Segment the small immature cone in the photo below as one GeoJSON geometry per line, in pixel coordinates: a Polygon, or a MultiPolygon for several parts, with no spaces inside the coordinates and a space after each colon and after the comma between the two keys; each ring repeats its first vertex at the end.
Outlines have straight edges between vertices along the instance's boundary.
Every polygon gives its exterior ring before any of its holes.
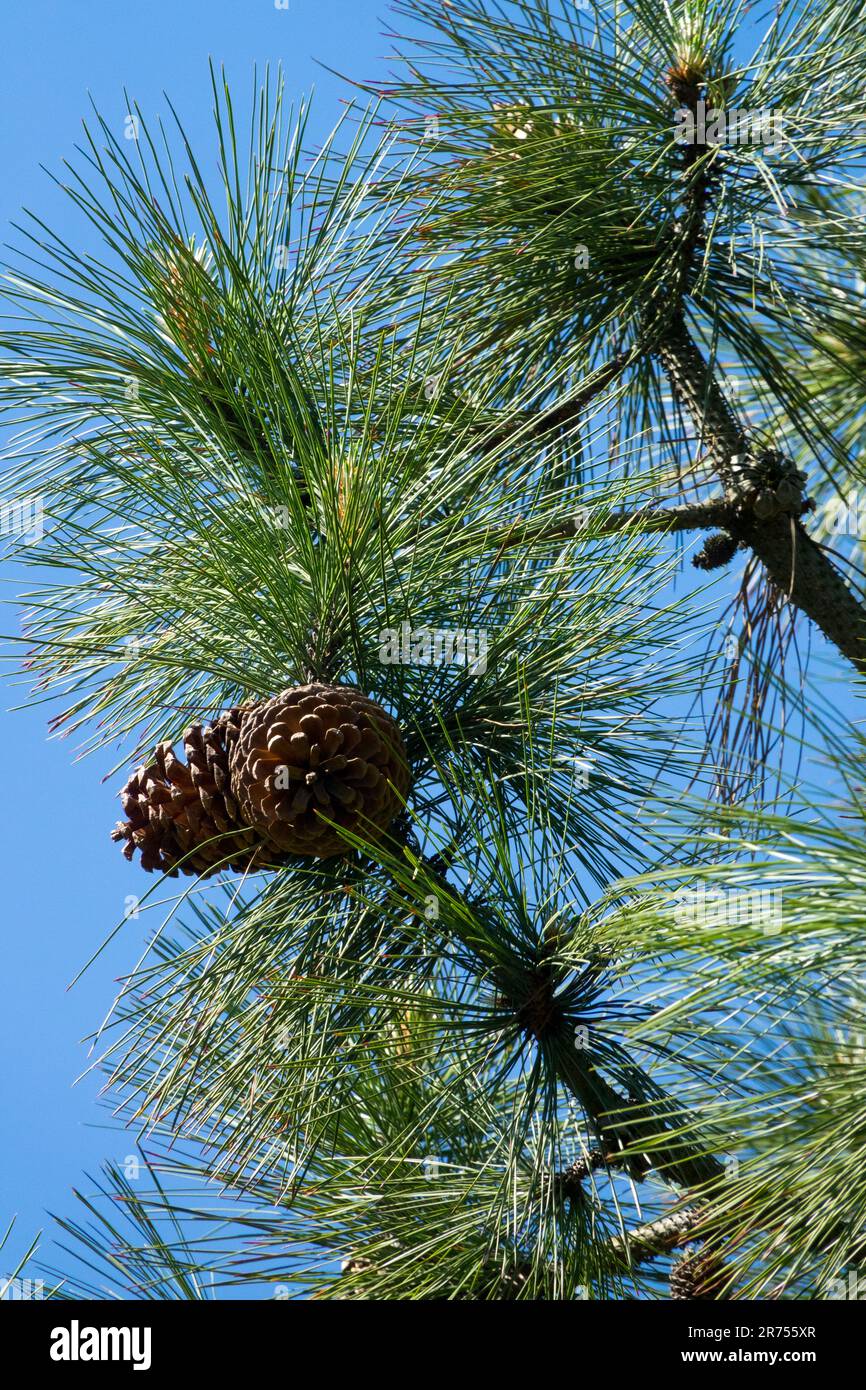
{"type": "Polygon", "coordinates": [[[709,536],[704,543],[700,551],[693,556],[692,564],[697,568],[708,571],[723,567],[733,559],[738,549],[738,543],[736,539],[726,532],[718,532],[709,536]]]}
{"type": "Polygon", "coordinates": [[[289,690],[260,706],[247,707],[231,757],[232,786],[243,818],[277,851],[285,854],[324,858],[347,852],[347,843],[327,820],[368,839],[377,839],[398,815],[412,780],[397,722],[377,703],[352,686],[315,684],[289,690]]]}

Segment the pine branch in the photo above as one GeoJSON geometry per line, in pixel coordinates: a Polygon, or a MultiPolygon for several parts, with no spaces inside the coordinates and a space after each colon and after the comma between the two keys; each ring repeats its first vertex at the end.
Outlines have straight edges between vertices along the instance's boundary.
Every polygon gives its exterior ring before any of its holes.
{"type": "Polygon", "coordinates": [[[610,1249],[628,1256],[630,1260],[654,1258],[694,1239],[694,1230],[698,1216],[698,1209],[693,1207],[682,1209],[639,1227],[611,1240],[610,1249]]]}
{"type": "Polygon", "coordinates": [[[727,1269],[717,1253],[702,1247],[696,1230],[701,1216],[700,1207],[693,1206],[680,1209],[634,1229],[610,1241],[609,1249],[616,1255],[623,1257],[629,1267],[668,1254],[681,1247],[688,1247],[672,1270],[670,1298],[715,1300],[725,1297],[727,1269]]]}
{"type": "Polygon", "coordinates": [[[631,359],[629,353],[617,353],[590,379],[576,395],[541,412],[524,412],[499,427],[484,439],[484,450],[491,452],[518,437],[522,442],[540,437],[578,422],[585,408],[621,375],[631,359]]]}
{"type": "Polygon", "coordinates": [[[689,333],[683,315],[677,315],[657,351],[672,386],[708,450],[735,513],[726,525],[736,540],[751,549],[762,562],[771,580],[790,602],[812,619],[824,634],[861,673],[866,673],[866,610],[820,546],[808,534],[801,520],[803,506],[793,468],[788,482],[791,509],[767,516],[761,514],[767,489],[761,476],[762,457],[752,458],[749,437],[732,410],[712,372],[689,333]]]}
{"type": "MultiPolygon", "coordinates": [[[[691,1144],[680,1141],[671,1127],[664,1097],[647,1084],[648,1099],[621,1095],[575,1045],[571,1028],[556,989],[561,980],[554,964],[554,952],[567,944],[561,933],[553,932],[535,963],[513,958],[508,969],[492,964],[501,1000],[523,1032],[545,1051],[561,1085],[577,1099],[604,1149],[603,1163],[620,1163],[635,1180],[642,1180],[658,1161],[662,1178],[688,1188],[713,1180],[723,1172],[717,1158],[691,1144]],[[662,1149],[659,1145],[659,1136],[671,1139],[662,1149]]],[[[453,892],[442,873],[442,865],[423,855],[418,856],[444,898],[453,892]]],[[[487,969],[492,963],[478,940],[467,936],[464,943],[487,969]]],[[[392,878],[399,891],[402,874],[395,873],[392,878]]],[[[648,1078],[641,1078],[641,1090],[648,1078]]]]}
{"type": "Polygon", "coordinates": [[[610,1248],[616,1255],[622,1255],[630,1266],[667,1254],[681,1247],[687,1247],[672,1268],[670,1280],[670,1297],[674,1299],[696,1299],[717,1301],[726,1297],[729,1285],[727,1268],[717,1252],[705,1246],[696,1230],[701,1218],[701,1208],[695,1206],[681,1209],[632,1230],[610,1242],[610,1248]]]}
{"type": "MultiPolygon", "coordinates": [[[[831,643],[860,671],[866,673],[866,611],[824,551],[810,537],[800,519],[807,508],[800,490],[801,478],[790,461],[771,454],[776,471],[780,464],[787,475],[781,482],[789,492],[780,510],[754,465],[752,441],[689,332],[682,306],[697,277],[699,254],[705,243],[705,222],[712,189],[712,167],[707,153],[693,140],[682,147],[682,176],[687,186],[679,276],[673,293],[674,311],[667,319],[668,325],[654,346],[675,393],[690,417],[701,441],[706,445],[729,500],[737,510],[727,527],[731,535],[760,559],[773,583],[792,603],[814,621],[831,643]]],[[[671,69],[666,78],[675,100],[694,115],[707,74],[700,65],[694,69],[671,69]]]]}
{"type": "Polygon", "coordinates": [[[667,1133],[669,1128],[664,1115],[653,1114],[647,1104],[624,1098],[594,1070],[588,1071],[581,1063],[579,1054],[573,1047],[557,1049],[557,1072],[562,1083],[578,1100],[604,1143],[615,1151],[623,1147],[631,1151],[625,1158],[625,1165],[636,1179],[645,1176],[652,1165],[651,1155],[662,1162],[661,1175],[687,1189],[717,1178],[723,1170],[712,1154],[700,1153],[688,1143],[678,1142],[672,1133],[670,1147],[663,1150],[658,1147],[659,1136],[667,1133]],[[635,1153],[645,1142],[648,1150],[647,1157],[635,1153]]]}
{"type": "Polygon", "coordinates": [[[736,460],[743,460],[749,453],[749,440],[720,387],[688,331],[683,314],[676,314],[660,343],[657,350],[674,392],[689,414],[701,441],[707,448],[730,500],[736,501],[744,490],[744,479],[738,471],[736,460]]]}
{"type": "Polygon", "coordinates": [[[726,498],[716,498],[701,502],[666,508],[653,505],[613,512],[589,523],[589,512],[578,511],[574,516],[561,520],[533,524],[518,518],[499,539],[500,548],[547,540],[568,540],[591,528],[593,536],[613,534],[629,530],[644,532],[680,532],[727,528],[735,522],[737,510],[726,498]]]}

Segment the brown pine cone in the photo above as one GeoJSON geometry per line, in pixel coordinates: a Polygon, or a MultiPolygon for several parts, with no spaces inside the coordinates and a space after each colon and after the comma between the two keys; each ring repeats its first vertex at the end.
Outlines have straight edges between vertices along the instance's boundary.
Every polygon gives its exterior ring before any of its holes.
{"type": "Polygon", "coordinates": [[[247,708],[231,757],[232,786],[243,818],[278,851],[293,855],[324,858],[347,852],[347,843],[324,818],[369,839],[383,833],[397,815],[412,780],[397,722],[377,703],[352,686],[314,684],[289,690],[262,705],[247,708]]]}
{"type": "Polygon", "coordinates": [[[176,876],[179,871],[205,877],[223,867],[250,868],[260,844],[259,837],[243,822],[230,787],[229,754],[238,734],[240,710],[231,710],[211,726],[194,725],[182,735],[187,764],[178,758],[170,741],[160,743],[151,762],[133,774],[120,796],[128,821],[118,823],[111,839],[125,842],[123,852],[129,861],[139,849],[143,869],[176,876]]]}
{"type": "Polygon", "coordinates": [[[715,1253],[689,1247],[671,1269],[669,1281],[670,1298],[681,1300],[715,1301],[722,1297],[725,1281],[724,1265],[715,1253]]]}

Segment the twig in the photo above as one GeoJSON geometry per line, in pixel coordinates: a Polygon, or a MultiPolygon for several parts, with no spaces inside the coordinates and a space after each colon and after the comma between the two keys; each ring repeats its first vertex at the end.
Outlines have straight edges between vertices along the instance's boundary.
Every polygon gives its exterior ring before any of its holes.
{"type": "Polygon", "coordinates": [[[641,532],[677,532],[723,528],[727,529],[736,519],[736,507],[726,498],[717,498],[697,503],[668,508],[650,505],[629,510],[615,511],[589,522],[589,508],[577,509],[573,517],[535,523],[518,518],[497,540],[501,548],[544,540],[567,540],[590,530],[593,537],[630,530],[641,532]]]}
{"type": "Polygon", "coordinates": [[[630,1261],[634,1259],[650,1259],[669,1252],[678,1246],[695,1240],[695,1228],[699,1215],[698,1207],[688,1207],[627,1232],[624,1236],[616,1237],[610,1241],[610,1248],[616,1252],[628,1256],[630,1261]]]}
{"type": "Polygon", "coordinates": [[[589,380],[577,394],[541,412],[523,412],[482,437],[483,450],[492,452],[504,444],[518,438],[523,442],[534,439],[577,422],[588,405],[614,382],[633,358],[633,354],[624,353],[617,354],[589,380]]]}

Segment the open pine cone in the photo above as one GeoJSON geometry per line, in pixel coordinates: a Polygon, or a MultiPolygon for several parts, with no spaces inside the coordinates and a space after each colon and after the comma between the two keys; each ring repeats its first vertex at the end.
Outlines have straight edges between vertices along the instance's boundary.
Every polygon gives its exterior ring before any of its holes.
{"type": "Polygon", "coordinates": [[[261,838],[242,821],[230,785],[229,756],[237,736],[240,711],[233,710],[220,717],[213,726],[194,725],[182,735],[187,765],[178,758],[170,741],[162,742],[156,749],[153,762],[135,771],[120,796],[128,821],[118,823],[111,839],[124,842],[124,855],[130,861],[138,848],[143,869],[176,876],[179,871],[204,877],[226,866],[244,870],[252,863],[261,838]]]}
{"type": "Polygon", "coordinates": [[[347,844],[325,818],[370,839],[385,831],[399,812],[411,779],[399,726],[383,708],[354,687],[316,684],[293,689],[267,702],[229,711],[212,726],[193,725],[183,736],[186,765],[176,755],[170,741],[159,744],[152,763],[135,771],[120,796],[127,821],[119,822],[111,837],[124,843],[124,856],[131,860],[138,849],[144,870],[207,876],[226,866],[240,871],[284,862],[288,856],[327,857],[346,852],[347,844]]]}
{"type": "Polygon", "coordinates": [[[288,690],[265,704],[247,708],[231,756],[232,785],[242,816],[277,852],[323,858],[346,852],[347,843],[324,818],[369,839],[386,830],[400,810],[411,781],[404,745],[396,721],[379,705],[353,686],[315,684],[288,690]]]}

